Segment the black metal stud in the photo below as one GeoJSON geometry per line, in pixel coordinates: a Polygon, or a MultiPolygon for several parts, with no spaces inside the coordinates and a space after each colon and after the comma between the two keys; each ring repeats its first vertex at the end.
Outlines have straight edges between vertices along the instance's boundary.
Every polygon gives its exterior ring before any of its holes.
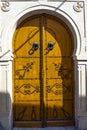
{"type": "Polygon", "coordinates": [[[38,48],[38,42],[34,42],[33,45],[34,50],[37,50],[38,48]]]}
{"type": "Polygon", "coordinates": [[[48,46],[49,50],[52,50],[54,46],[54,43],[52,42],[48,42],[48,46]]]}

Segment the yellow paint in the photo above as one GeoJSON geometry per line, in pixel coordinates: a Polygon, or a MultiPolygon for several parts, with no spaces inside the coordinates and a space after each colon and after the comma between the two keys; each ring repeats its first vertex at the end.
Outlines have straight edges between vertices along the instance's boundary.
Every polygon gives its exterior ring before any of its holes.
{"type": "MultiPolygon", "coordinates": [[[[59,126],[59,120],[65,121],[70,122],[70,119],[73,125],[74,116],[73,114],[74,110],[73,108],[74,106],[73,94],[74,92],[74,66],[72,57],[73,49],[73,44],[71,34],[68,28],[58,19],[54,17],[49,15],[43,14],[44,15],[39,15],[28,18],[21,23],[17,28],[14,34],[13,38],[13,42],[12,44],[14,56],[13,65],[13,104],[14,108],[13,112],[14,118],[14,125],[16,126],[37,126],[46,125],[45,122],[49,125],[48,121],[49,122],[57,122],[56,125],[58,124],[59,126]],[[38,43],[38,49],[34,51],[33,45],[34,41],[38,43]],[[53,49],[51,50],[49,49],[48,44],[49,42],[53,42],[53,49]],[[24,123],[20,121],[25,121],[24,125],[22,124],[24,123]]],[[[63,124],[65,125],[69,124],[69,123],[63,124]]]]}

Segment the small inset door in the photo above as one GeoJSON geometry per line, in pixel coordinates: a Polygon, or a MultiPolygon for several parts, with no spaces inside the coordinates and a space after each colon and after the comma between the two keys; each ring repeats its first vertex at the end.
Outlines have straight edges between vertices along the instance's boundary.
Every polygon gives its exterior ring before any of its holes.
{"type": "Polygon", "coordinates": [[[13,39],[13,52],[14,56],[13,65],[13,117],[14,121],[13,122],[15,127],[33,127],[37,126],[41,127],[50,126],[69,125],[73,125],[74,121],[74,65],[72,56],[73,52],[73,42],[70,31],[69,30],[66,25],[57,18],[56,17],[44,14],[40,14],[42,15],[38,15],[30,17],[26,19],[21,23],[18,26],[14,34],[13,39]]]}

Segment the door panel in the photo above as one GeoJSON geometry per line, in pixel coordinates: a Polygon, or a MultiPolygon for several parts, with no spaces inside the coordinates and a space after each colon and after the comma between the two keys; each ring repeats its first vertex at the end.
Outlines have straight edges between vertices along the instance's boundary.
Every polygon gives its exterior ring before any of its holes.
{"type": "Polygon", "coordinates": [[[45,35],[45,43],[47,47],[48,45],[48,43],[51,42],[53,43],[53,49],[48,51],[49,52],[44,55],[45,59],[46,81],[46,96],[45,94],[46,100],[45,104],[46,106],[46,120],[48,121],[65,120],[71,120],[73,115],[73,100],[72,102],[73,96],[72,97],[73,87],[73,61],[71,57],[72,52],[71,41],[70,36],[68,32],[65,27],[55,19],[55,23],[54,25],[54,20],[51,16],[51,19],[49,16],[45,16],[45,22],[44,27],[45,35]]]}
{"type": "Polygon", "coordinates": [[[14,35],[13,42],[14,57],[13,66],[13,82],[14,80],[13,87],[13,98],[14,104],[13,102],[14,108],[14,125],[18,126],[23,125],[21,126],[27,126],[29,123],[29,121],[33,121],[31,122],[37,121],[37,123],[31,123],[34,125],[38,124],[39,125],[38,121],[41,121],[41,111],[40,86],[40,24],[39,20],[40,21],[39,17],[35,18],[32,17],[30,20],[29,18],[27,22],[26,19],[17,29],[14,35]],[[34,46],[33,48],[35,42],[39,43],[38,44],[38,47],[39,49],[34,50],[34,46]],[[34,21],[35,19],[35,23],[34,21]],[[24,125],[23,124],[24,122],[24,125]]]}
{"type": "Polygon", "coordinates": [[[26,127],[31,126],[46,126],[67,125],[73,125],[74,121],[74,107],[73,109],[74,102],[73,98],[74,88],[74,66],[72,57],[73,49],[73,44],[71,35],[69,29],[58,19],[54,17],[49,15],[43,14],[44,15],[39,15],[31,17],[23,21],[17,28],[14,34],[13,39],[13,51],[14,55],[13,66],[13,104],[14,108],[13,112],[14,118],[14,126],[26,127]]]}

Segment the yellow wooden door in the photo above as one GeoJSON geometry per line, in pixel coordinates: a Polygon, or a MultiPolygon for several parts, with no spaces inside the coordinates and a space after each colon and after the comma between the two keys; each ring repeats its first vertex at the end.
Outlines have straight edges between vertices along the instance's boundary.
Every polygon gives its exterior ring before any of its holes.
{"type": "Polygon", "coordinates": [[[73,125],[74,121],[74,102],[73,98],[74,88],[74,66],[72,57],[73,49],[73,43],[71,35],[69,30],[64,23],[63,23],[58,19],[52,16],[44,14],[40,15],[38,15],[28,18],[21,23],[20,23],[15,32],[13,38],[13,51],[14,55],[13,66],[13,110],[14,126],[24,127],[35,126],[44,126],[42,127],[49,126],[69,125],[73,125]]]}

